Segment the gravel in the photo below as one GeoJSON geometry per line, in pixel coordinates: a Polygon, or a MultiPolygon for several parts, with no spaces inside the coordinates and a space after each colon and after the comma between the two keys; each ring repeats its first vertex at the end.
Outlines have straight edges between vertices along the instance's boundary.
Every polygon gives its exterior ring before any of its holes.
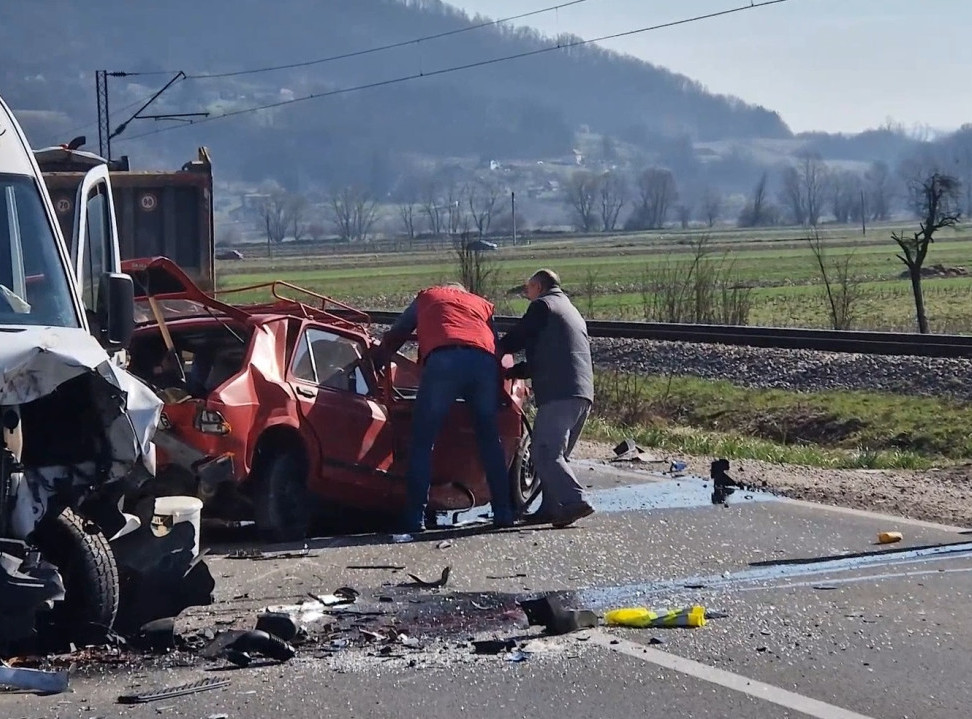
{"type": "Polygon", "coordinates": [[[809,350],[791,350],[624,339],[591,338],[594,365],[599,369],[656,375],[674,374],[695,376],[700,378],[725,380],[744,387],[781,389],[795,391],[840,390],[866,390],[908,395],[942,396],[972,401],[972,358],[941,358],[820,352],[809,350]]]}

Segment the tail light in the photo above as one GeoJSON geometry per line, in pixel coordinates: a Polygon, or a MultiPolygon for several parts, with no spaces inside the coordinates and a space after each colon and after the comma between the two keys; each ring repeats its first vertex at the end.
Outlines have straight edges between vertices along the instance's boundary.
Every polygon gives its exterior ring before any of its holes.
{"type": "Polygon", "coordinates": [[[195,428],[202,433],[224,435],[230,433],[230,425],[218,411],[203,408],[197,414],[195,420],[195,428]]]}

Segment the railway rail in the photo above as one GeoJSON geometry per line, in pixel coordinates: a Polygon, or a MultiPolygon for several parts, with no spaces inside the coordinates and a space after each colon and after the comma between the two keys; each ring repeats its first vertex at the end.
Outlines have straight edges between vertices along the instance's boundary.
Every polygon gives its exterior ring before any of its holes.
{"type": "MultiPolygon", "coordinates": [[[[855,331],[672,323],[590,320],[587,324],[590,337],[633,339],[787,349],[797,349],[847,353],[941,357],[972,357],[972,336],[864,331],[855,331]]],[[[397,316],[398,312],[368,311],[375,324],[390,324],[397,316]]],[[[501,332],[509,329],[518,318],[499,316],[495,318],[496,329],[501,332]]]]}

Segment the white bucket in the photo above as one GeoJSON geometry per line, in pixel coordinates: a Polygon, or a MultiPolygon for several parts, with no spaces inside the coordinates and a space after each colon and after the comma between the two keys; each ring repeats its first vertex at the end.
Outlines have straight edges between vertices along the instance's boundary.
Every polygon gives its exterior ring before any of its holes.
{"type": "Polygon", "coordinates": [[[201,514],[203,503],[199,498],[188,496],[169,496],[156,498],[154,514],[152,522],[152,529],[158,537],[168,533],[175,524],[182,522],[188,522],[192,524],[195,532],[195,541],[193,549],[193,557],[198,556],[200,549],[200,536],[201,514]]]}

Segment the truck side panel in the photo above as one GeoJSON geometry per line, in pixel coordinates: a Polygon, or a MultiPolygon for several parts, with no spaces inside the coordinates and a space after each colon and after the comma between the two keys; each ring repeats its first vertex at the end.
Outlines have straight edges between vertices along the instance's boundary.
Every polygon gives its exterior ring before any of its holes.
{"type": "MultiPolygon", "coordinates": [[[[212,209],[212,172],[200,170],[184,170],[175,173],[122,171],[110,173],[115,198],[121,257],[125,259],[163,255],[175,261],[201,288],[212,290],[214,282],[214,247],[212,209]]],[[[75,192],[83,174],[75,172],[46,172],[44,177],[57,213],[58,219],[65,236],[70,237],[73,229],[75,192]]]]}

